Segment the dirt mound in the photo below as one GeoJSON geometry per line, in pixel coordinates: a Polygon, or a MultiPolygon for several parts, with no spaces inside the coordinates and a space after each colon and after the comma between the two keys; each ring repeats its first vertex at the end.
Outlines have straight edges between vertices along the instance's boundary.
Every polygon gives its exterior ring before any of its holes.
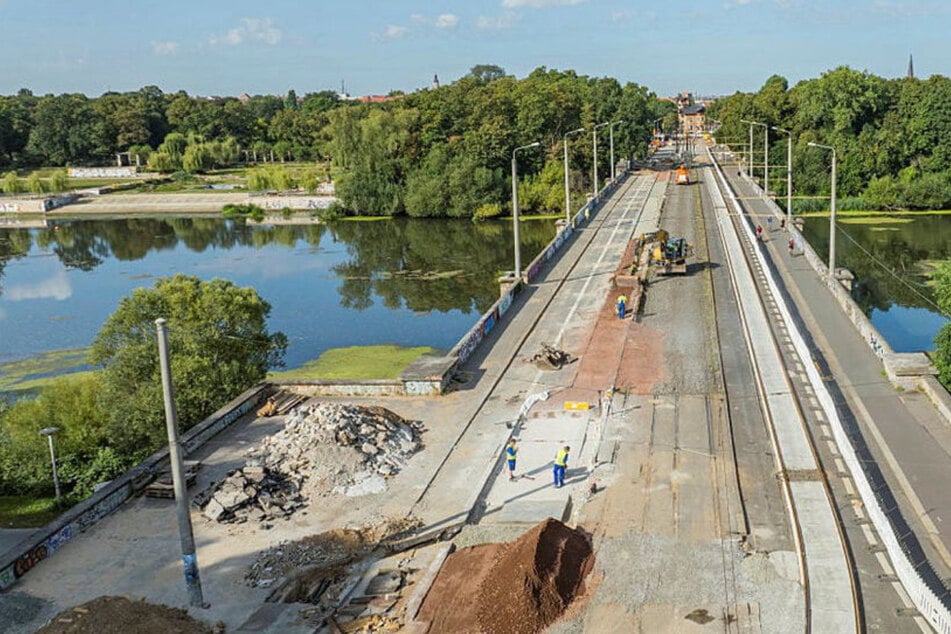
{"type": "Polygon", "coordinates": [[[548,519],[538,525],[502,552],[481,588],[477,600],[479,621],[482,631],[490,634],[538,632],[555,620],[565,609],[575,596],[583,592],[583,580],[593,566],[593,552],[587,536],[580,530],[570,528],[555,519],[548,519]]]}
{"type": "Polygon", "coordinates": [[[224,628],[212,628],[190,617],[185,610],[147,603],[143,601],[133,601],[126,597],[103,596],[78,606],[68,609],[53,617],[49,624],[38,630],[38,634],[126,634],[130,632],[141,634],[211,634],[222,631],[224,628]]]}
{"type": "Polygon", "coordinates": [[[547,519],[510,544],[487,544],[461,550],[449,556],[434,583],[417,617],[430,622],[431,631],[446,631],[489,634],[527,634],[541,631],[561,615],[573,599],[584,592],[584,579],[593,567],[594,555],[588,538],[582,530],[570,528],[555,519],[547,519]],[[472,601],[460,602],[458,597],[472,597],[472,601]],[[494,558],[490,565],[486,558],[494,558]]]}

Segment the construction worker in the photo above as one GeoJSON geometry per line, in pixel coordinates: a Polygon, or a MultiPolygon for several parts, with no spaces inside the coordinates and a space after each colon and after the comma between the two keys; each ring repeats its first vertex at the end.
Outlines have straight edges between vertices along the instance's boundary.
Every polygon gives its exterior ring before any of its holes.
{"type": "Polygon", "coordinates": [[[624,319],[626,312],[626,306],[628,299],[623,293],[617,297],[616,304],[619,319],[624,319]]]}
{"type": "Polygon", "coordinates": [[[517,454],[518,450],[516,444],[516,440],[512,437],[506,446],[505,451],[510,480],[515,480],[516,478],[515,474],[517,454]]]}
{"type": "Polygon", "coordinates": [[[570,447],[566,445],[563,448],[559,449],[553,463],[553,469],[554,485],[557,489],[563,487],[565,474],[569,457],[570,447]]]}

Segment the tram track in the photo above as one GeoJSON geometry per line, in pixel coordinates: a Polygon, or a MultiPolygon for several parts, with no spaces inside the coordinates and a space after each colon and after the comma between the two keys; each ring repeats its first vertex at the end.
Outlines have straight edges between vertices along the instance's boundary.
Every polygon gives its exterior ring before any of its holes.
{"type": "Polygon", "coordinates": [[[794,356],[783,350],[788,344],[787,329],[796,326],[785,324],[772,293],[765,269],[759,257],[752,227],[733,199],[732,207],[726,203],[734,195],[716,164],[711,171],[714,184],[710,186],[717,217],[717,224],[726,255],[740,313],[741,322],[752,364],[761,407],[775,451],[776,466],[792,527],[805,599],[806,632],[829,632],[862,631],[862,617],[854,562],[829,485],[807,425],[800,396],[795,387],[792,374],[800,371],[787,365],[794,356]]]}

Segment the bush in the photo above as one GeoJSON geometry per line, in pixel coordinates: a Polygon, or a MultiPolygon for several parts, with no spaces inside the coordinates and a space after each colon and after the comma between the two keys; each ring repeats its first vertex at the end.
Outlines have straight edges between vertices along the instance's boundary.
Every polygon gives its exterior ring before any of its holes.
{"type": "Polygon", "coordinates": [[[502,212],[501,204],[496,203],[487,203],[478,207],[473,214],[472,221],[482,221],[500,216],[502,212]]]}

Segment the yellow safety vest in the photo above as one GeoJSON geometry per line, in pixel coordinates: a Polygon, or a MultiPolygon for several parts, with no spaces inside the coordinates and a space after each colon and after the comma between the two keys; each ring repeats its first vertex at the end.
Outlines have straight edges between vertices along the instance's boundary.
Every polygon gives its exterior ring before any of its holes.
{"type": "Polygon", "coordinates": [[[567,464],[569,453],[566,449],[560,449],[556,455],[554,463],[556,466],[560,466],[564,467],[568,465],[567,464]]]}

